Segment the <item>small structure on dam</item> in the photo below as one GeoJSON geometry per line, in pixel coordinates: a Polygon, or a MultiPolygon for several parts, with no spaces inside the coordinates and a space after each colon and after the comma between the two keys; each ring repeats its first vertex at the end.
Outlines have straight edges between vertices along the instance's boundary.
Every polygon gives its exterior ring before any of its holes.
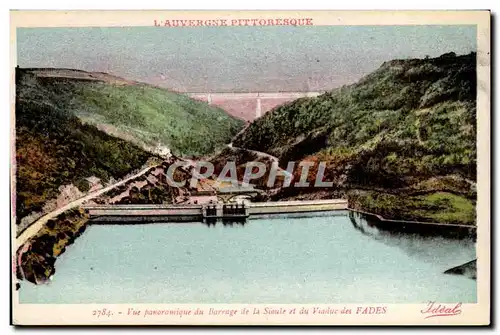
{"type": "Polygon", "coordinates": [[[228,218],[233,219],[240,219],[249,217],[249,213],[247,205],[244,203],[231,203],[229,204],[220,204],[206,205],[202,206],[203,218],[206,219],[228,218]]]}

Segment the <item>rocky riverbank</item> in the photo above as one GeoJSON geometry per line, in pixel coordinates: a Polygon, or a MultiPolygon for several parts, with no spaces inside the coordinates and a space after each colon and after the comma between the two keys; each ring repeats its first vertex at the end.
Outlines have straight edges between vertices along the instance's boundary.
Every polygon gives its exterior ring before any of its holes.
{"type": "Polygon", "coordinates": [[[37,284],[46,282],[55,272],[55,263],[58,256],[65,252],[66,248],[72,244],[86,229],[88,222],[88,218],[82,209],[77,208],[68,211],[51,220],[48,220],[46,226],[39,231],[37,235],[30,240],[27,248],[22,247],[26,252],[22,253],[20,266],[17,267],[17,275],[18,279],[25,279],[33,283],[37,284]]]}
{"type": "MultiPolygon", "coordinates": [[[[17,254],[17,260],[20,256],[20,265],[16,269],[17,279],[24,279],[36,284],[44,283],[54,275],[56,259],[83,233],[89,223],[87,214],[80,208],[74,208],[63,213],[52,220],[48,220],[45,226],[32,238],[28,241],[26,246],[21,247],[17,254]]],[[[165,161],[161,164],[152,168],[142,176],[134,179],[92,200],[92,202],[99,204],[155,204],[172,203],[175,198],[190,194],[185,188],[176,188],[168,185],[166,172],[172,161],[165,161]]],[[[178,175],[188,173],[179,169],[173,178],[189,177],[178,175]]]]}

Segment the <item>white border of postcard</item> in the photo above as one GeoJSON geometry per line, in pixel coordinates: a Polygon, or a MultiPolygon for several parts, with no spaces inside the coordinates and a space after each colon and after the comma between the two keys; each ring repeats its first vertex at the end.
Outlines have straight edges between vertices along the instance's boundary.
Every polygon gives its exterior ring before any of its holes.
{"type": "MultiPolygon", "coordinates": [[[[477,155],[478,160],[477,241],[478,268],[477,281],[477,304],[446,304],[446,308],[455,308],[457,312],[453,316],[427,318],[422,312],[428,304],[368,304],[294,305],[254,305],[246,304],[220,305],[195,304],[187,305],[130,304],[84,304],[78,305],[50,304],[20,304],[18,294],[12,281],[12,305],[13,321],[15,325],[486,325],[490,323],[490,11],[256,11],[146,11],[11,11],[10,59],[11,67],[11,120],[14,120],[14,70],[16,62],[16,27],[153,26],[155,20],[163,19],[176,20],[235,20],[247,18],[267,20],[281,18],[310,19],[313,25],[319,26],[332,25],[455,25],[464,24],[477,26],[477,74],[478,78],[477,115],[478,122],[477,155]],[[139,318],[127,315],[128,307],[138,310],[151,309],[207,310],[211,307],[227,308],[239,311],[236,315],[209,316],[196,314],[144,317],[139,318]],[[354,311],[371,307],[385,308],[386,312],[382,314],[291,314],[291,309],[321,307],[341,310],[345,307],[354,311]],[[267,307],[286,310],[284,314],[272,315],[245,313],[244,310],[263,309],[267,307]],[[112,311],[112,317],[98,317],[94,313],[99,310],[112,311]]],[[[17,249],[15,235],[15,221],[11,220],[11,237],[13,254],[17,249]]],[[[11,162],[16,159],[12,150],[11,162]]],[[[11,137],[16,133],[11,128],[11,137]]]]}

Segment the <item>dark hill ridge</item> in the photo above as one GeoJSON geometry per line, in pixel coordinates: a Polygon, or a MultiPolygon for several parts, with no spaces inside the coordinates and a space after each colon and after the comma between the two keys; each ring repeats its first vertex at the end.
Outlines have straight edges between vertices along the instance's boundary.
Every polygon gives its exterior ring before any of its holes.
{"type": "MultiPolygon", "coordinates": [[[[314,98],[302,98],[276,108],[251,124],[247,129],[233,140],[234,146],[263,151],[279,157],[283,167],[291,160],[328,161],[327,174],[335,183],[335,191],[342,190],[349,196],[351,206],[375,212],[388,217],[441,222],[474,224],[476,165],[476,53],[460,56],[451,53],[435,58],[386,61],[379,69],[352,85],[343,87],[314,98]]],[[[282,197],[292,197],[307,191],[289,190],[282,193],[282,197]]]]}
{"type": "Polygon", "coordinates": [[[110,74],[103,72],[89,72],[82,70],[77,69],[61,68],[25,68],[19,69],[18,67],[18,73],[30,74],[39,78],[55,78],[71,80],[82,80],[97,81],[105,83],[113,84],[132,85],[139,85],[140,83],[136,81],[129,80],[110,74]]]}

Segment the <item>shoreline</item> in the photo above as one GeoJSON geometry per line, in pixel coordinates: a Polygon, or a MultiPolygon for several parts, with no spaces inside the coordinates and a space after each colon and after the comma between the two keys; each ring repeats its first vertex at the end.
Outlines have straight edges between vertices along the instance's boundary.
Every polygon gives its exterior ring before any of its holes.
{"type": "Polygon", "coordinates": [[[394,219],[390,219],[386,218],[381,215],[361,210],[348,207],[347,210],[350,211],[359,213],[377,218],[377,220],[384,222],[392,223],[411,224],[426,225],[446,227],[466,228],[471,229],[477,229],[477,225],[468,225],[449,223],[430,222],[420,221],[400,220],[394,219]]]}
{"type": "MultiPolygon", "coordinates": [[[[19,248],[16,254],[22,261],[16,269],[16,277],[20,280],[26,280],[36,284],[42,284],[48,281],[55,272],[55,264],[58,257],[65,252],[66,248],[73,244],[80,235],[84,233],[86,227],[92,223],[90,218],[83,208],[73,209],[73,215],[68,218],[66,213],[57,217],[53,222],[56,222],[52,228],[44,226],[40,232],[25,243],[30,243],[29,248],[19,256],[19,251],[27,248],[19,248]]],[[[377,227],[380,229],[397,231],[402,229],[406,231],[408,224],[415,225],[411,231],[423,233],[430,231],[432,237],[436,231],[441,231],[439,235],[446,233],[445,236],[451,238],[458,237],[455,235],[449,235],[443,229],[450,228],[453,230],[457,229],[466,231],[465,236],[470,235],[470,228],[475,232],[475,226],[471,226],[412,221],[404,221],[387,219],[377,214],[372,213],[347,207],[344,211],[349,215],[349,213],[356,213],[374,218],[383,225],[389,223],[391,227],[377,227]]],[[[287,217],[290,215],[284,214],[267,214],[266,217],[287,217]]],[[[294,213],[289,213],[292,218],[294,213]]],[[[203,223],[202,220],[196,223],[203,223]]],[[[315,213],[309,212],[308,215],[315,213]]],[[[259,205],[264,205],[264,202],[259,205]]]]}

